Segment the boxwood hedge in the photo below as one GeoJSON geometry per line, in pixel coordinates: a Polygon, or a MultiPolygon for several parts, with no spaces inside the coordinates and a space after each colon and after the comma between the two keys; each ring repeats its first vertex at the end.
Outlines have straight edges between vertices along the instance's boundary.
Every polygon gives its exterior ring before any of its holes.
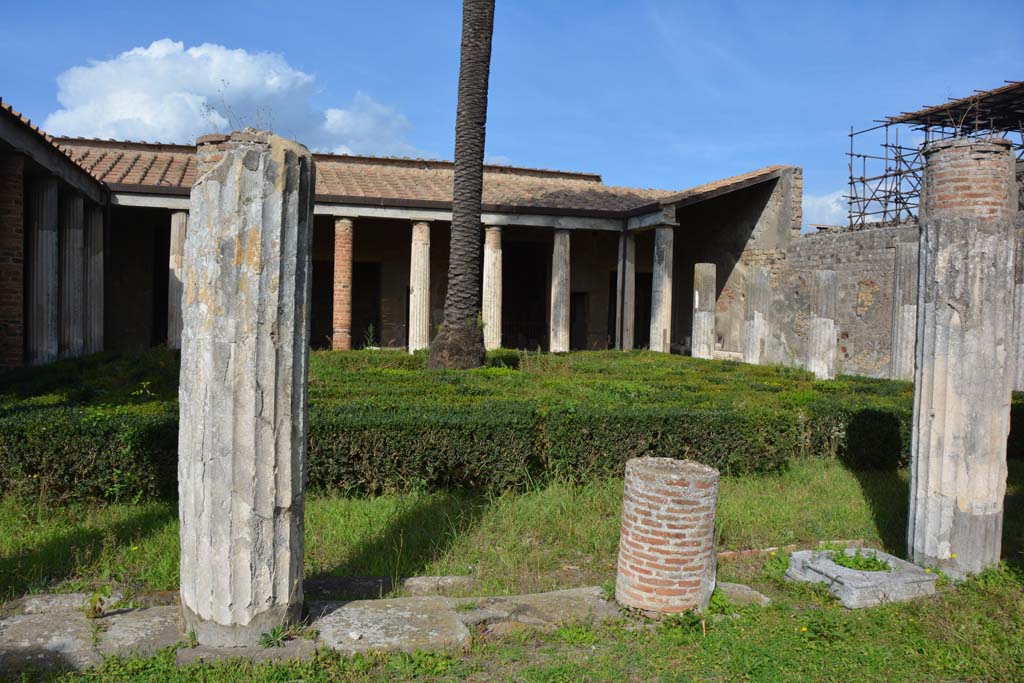
{"type": "MultiPolygon", "coordinates": [[[[487,369],[465,372],[426,371],[425,356],[391,352],[314,353],[311,359],[308,474],[311,489],[375,492],[416,487],[500,490],[520,487],[553,475],[578,480],[619,474],[627,458],[644,455],[693,458],[730,473],[775,472],[797,457],[838,457],[853,468],[892,468],[905,464],[909,453],[912,388],[906,383],[847,377],[820,383],[802,371],[643,353],[588,352],[561,356],[530,355],[504,351],[491,355],[487,369]]],[[[49,499],[138,499],[151,496],[171,497],[176,493],[177,357],[163,348],[137,354],[106,354],[8,374],[0,379],[0,494],[44,495],[49,499]]],[[[1019,434],[1011,433],[1010,452],[1020,453],[1019,434]]]]}

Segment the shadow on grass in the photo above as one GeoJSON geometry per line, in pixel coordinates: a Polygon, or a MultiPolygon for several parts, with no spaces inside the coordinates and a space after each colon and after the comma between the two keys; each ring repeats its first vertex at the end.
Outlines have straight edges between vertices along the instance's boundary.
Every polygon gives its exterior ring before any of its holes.
{"type": "MultiPolygon", "coordinates": [[[[901,451],[909,449],[909,444],[903,444],[899,422],[894,415],[867,410],[856,414],[847,429],[847,467],[854,473],[871,508],[877,531],[885,550],[900,557],[907,557],[906,537],[909,513],[909,482],[895,467],[901,451]],[[864,469],[863,462],[876,468],[864,469]]],[[[1004,502],[1002,557],[1008,564],[1024,570],[1024,461],[1017,456],[1019,452],[1012,432],[1009,447],[1007,493],[1004,502]]]]}
{"type": "Polygon", "coordinates": [[[51,588],[68,579],[73,579],[83,563],[94,561],[103,554],[104,547],[112,543],[120,545],[133,541],[145,539],[176,520],[176,510],[170,506],[157,510],[144,510],[132,511],[127,519],[89,528],[77,528],[67,533],[57,534],[49,538],[30,550],[16,555],[0,557],[0,599],[7,599],[31,591],[51,588]]]}
{"type": "Polygon", "coordinates": [[[362,582],[338,581],[343,577],[379,577],[378,585],[385,593],[392,589],[400,578],[421,575],[432,563],[441,558],[456,541],[475,527],[487,509],[488,503],[485,497],[462,492],[441,492],[414,496],[396,511],[386,523],[382,531],[357,545],[333,567],[310,577],[310,581],[322,592],[331,591],[352,596],[361,592],[362,582]]]}

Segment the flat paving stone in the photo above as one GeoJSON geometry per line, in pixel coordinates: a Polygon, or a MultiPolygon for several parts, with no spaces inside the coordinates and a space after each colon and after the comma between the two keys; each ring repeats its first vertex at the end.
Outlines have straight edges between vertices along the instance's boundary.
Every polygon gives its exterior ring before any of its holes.
{"type": "Polygon", "coordinates": [[[438,597],[409,597],[383,600],[356,601],[320,606],[316,611],[310,610],[313,620],[311,627],[319,632],[320,644],[347,654],[375,651],[455,651],[468,647],[471,637],[469,631],[459,618],[446,598],[438,597]]]}
{"type": "Polygon", "coordinates": [[[621,616],[621,611],[615,603],[604,599],[602,589],[598,587],[585,587],[534,594],[479,598],[450,598],[451,603],[459,610],[460,619],[469,624],[492,624],[502,622],[516,622],[543,628],[552,628],[573,623],[587,623],[595,625],[621,616]]]}
{"type": "Polygon", "coordinates": [[[758,591],[744,584],[716,581],[716,587],[729,601],[733,605],[739,607],[752,605],[765,606],[771,604],[771,599],[758,591]]]}
{"type": "Polygon", "coordinates": [[[172,646],[182,641],[185,637],[180,631],[180,609],[175,606],[162,606],[142,609],[119,610],[94,620],[100,632],[96,648],[101,654],[114,654],[124,656],[134,654],[145,656],[151,655],[163,648],[172,646]]]}
{"type": "Polygon", "coordinates": [[[47,614],[25,614],[13,616],[0,621],[0,672],[17,671],[33,668],[47,669],[58,668],[80,668],[95,664],[99,659],[93,647],[94,625],[79,611],[60,611],[47,614]]]}
{"type": "MultiPolygon", "coordinates": [[[[892,567],[891,571],[868,571],[852,569],[838,565],[832,560],[831,551],[803,550],[792,553],[785,578],[789,580],[823,583],[828,584],[830,593],[844,606],[852,609],[875,606],[891,602],[904,601],[933,594],[938,576],[933,573],[928,573],[922,568],[881,551],[867,550],[862,552],[872,553],[879,559],[887,561],[892,567]]],[[[857,551],[847,548],[846,555],[852,555],[857,551]]]]}
{"type": "Polygon", "coordinates": [[[402,588],[412,596],[435,595],[450,595],[456,592],[466,593],[478,589],[479,583],[474,577],[453,575],[455,576],[422,576],[406,578],[401,583],[402,588]]]}
{"type": "Polygon", "coordinates": [[[214,663],[239,659],[256,663],[295,661],[309,661],[316,655],[317,645],[314,641],[306,639],[294,639],[285,642],[282,647],[252,647],[214,648],[205,646],[185,647],[176,651],[176,665],[181,666],[188,666],[193,664],[214,663]]]}

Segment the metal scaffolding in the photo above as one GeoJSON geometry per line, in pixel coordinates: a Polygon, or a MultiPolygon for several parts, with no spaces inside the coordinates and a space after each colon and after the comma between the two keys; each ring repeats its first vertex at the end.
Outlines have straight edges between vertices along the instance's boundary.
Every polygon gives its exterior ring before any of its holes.
{"type": "Polygon", "coordinates": [[[851,126],[849,158],[848,222],[849,228],[864,228],[867,224],[894,225],[916,221],[921,188],[924,146],[933,141],[961,137],[976,138],[1005,137],[1011,139],[1018,158],[1018,176],[1024,160],[1024,82],[1008,81],[1006,86],[988,91],[977,91],[971,96],[876,121],[877,125],[856,132],[851,126]],[[858,152],[858,148],[873,148],[876,144],[881,148],[873,153],[858,152]]]}

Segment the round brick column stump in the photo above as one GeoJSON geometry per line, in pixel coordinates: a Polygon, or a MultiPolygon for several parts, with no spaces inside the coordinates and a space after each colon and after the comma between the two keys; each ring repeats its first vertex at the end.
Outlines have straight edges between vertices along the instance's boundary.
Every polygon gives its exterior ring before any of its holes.
{"type": "Polygon", "coordinates": [[[718,497],[719,473],[714,468],[692,461],[647,457],[630,459],[626,466],[615,600],[624,606],[658,614],[675,613],[706,609],[715,586],[716,558],[714,524],[718,497]]]}

